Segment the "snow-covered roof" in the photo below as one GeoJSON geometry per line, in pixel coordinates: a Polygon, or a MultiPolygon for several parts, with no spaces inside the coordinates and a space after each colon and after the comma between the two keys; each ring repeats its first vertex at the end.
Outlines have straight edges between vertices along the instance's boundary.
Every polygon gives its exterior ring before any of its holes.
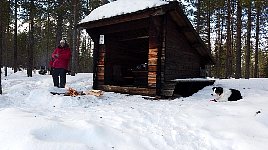
{"type": "Polygon", "coordinates": [[[134,12],[145,9],[159,6],[164,5],[169,3],[161,0],[118,0],[101,6],[95,9],[87,16],[79,22],[79,24],[96,20],[104,19],[105,18],[109,18],[114,16],[121,15],[134,12]]]}

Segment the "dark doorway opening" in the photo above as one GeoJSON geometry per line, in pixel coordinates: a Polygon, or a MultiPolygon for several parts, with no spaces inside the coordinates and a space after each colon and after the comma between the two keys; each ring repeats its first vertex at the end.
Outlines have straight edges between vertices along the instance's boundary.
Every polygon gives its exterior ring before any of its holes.
{"type": "Polygon", "coordinates": [[[130,32],[126,33],[119,33],[108,36],[106,43],[105,71],[105,84],[108,85],[124,86],[137,87],[148,87],[148,71],[147,67],[148,61],[148,51],[149,47],[148,40],[148,36],[140,35],[136,35],[130,32]]]}

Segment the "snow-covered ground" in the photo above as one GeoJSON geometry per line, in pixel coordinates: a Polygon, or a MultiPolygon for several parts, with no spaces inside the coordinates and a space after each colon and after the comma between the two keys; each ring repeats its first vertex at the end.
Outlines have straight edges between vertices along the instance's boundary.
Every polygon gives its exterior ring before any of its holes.
{"type": "MultiPolygon", "coordinates": [[[[268,79],[241,79],[217,80],[214,85],[229,88],[235,88],[240,90],[244,98],[236,102],[211,102],[211,86],[206,87],[192,96],[185,98],[180,98],[173,100],[147,100],[138,95],[128,95],[109,92],[105,92],[103,96],[97,97],[89,95],[74,97],[55,95],[49,93],[53,85],[52,80],[50,75],[42,75],[36,74],[32,77],[28,78],[25,71],[21,72],[9,73],[7,77],[2,77],[3,95],[0,95],[0,149],[3,150],[265,150],[268,146],[268,79]]],[[[90,90],[92,87],[92,74],[78,74],[75,76],[67,76],[67,86],[80,90],[90,90]]]]}

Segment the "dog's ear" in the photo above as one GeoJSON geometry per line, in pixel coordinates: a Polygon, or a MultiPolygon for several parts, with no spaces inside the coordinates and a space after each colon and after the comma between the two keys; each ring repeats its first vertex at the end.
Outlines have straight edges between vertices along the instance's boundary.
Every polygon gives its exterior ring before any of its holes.
{"type": "Polygon", "coordinates": [[[223,92],[223,88],[222,87],[218,87],[218,90],[221,92],[223,92]]]}
{"type": "Polygon", "coordinates": [[[216,88],[217,87],[212,87],[212,91],[214,91],[216,88]]]}
{"type": "Polygon", "coordinates": [[[223,88],[221,87],[216,87],[215,93],[218,93],[220,96],[223,92],[223,88]]]}

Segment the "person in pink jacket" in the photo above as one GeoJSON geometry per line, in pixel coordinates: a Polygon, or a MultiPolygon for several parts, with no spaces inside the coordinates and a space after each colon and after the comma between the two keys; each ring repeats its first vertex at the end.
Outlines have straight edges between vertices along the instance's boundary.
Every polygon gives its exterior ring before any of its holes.
{"type": "Polygon", "coordinates": [[[53,81],[55,87],[64,88],[65,88],[66,80],[66,73],[68,69],[69,62],[71,57],[71,51],[68,45],[64,39],[60,41],[60,45],[56,48],[52,54],[52,58],[54,59],[52,67],[54,68],[52,73],[53,81]]]}

